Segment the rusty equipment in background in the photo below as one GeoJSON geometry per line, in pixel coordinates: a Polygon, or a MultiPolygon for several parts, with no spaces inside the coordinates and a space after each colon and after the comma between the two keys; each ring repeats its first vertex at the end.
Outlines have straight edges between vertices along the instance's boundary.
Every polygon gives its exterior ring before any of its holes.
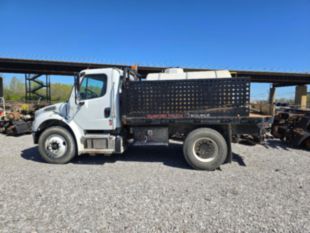
{"type": "Polygon", "coordinates": [[[271,132],[274,137],[280,139],[284,142],[290,145],[298,147],[303,147],[310,150],[310,110],[288,109],[282,112],[279,112],[275,115],[273,123],[271,132]]]}
{"type": "Polygon", "coordinates": [[[4,96],[4,90],[3,79],[4,78],[0,77],[0,132],[9,135],[13,135],[15,136],[24,134],[31,133],[31,128],[35,110],[36,110],[49,104],[50,98],[50,88],[49,90],[50,83],[48,79],[47,79],[46,83],[36,79],[40,76],[31,76],[29,75],[28,85],[26,85],[26,96],[30,97],[25,99],[28,101],[35,100],[35,96],[40,100],[45,100],[45,102],[41,102],[41,104],[35,103],[31,103],[27,104],[18,102],[7,101],[6,103],[4,96]],[[36,92],[42,89],[46,91],[46,96],[36,92]],[[32,86],[31,82],[35,82],[37,84],[32,86]],[[32,93],[27,94],[27,90],[32,93]]]}
{"type": "Polygon", "coordinates": [[[5,104],[3,96],[0,100],[0,133],[6,134],[7,135],[16,136],[24,134],[31,133],[31,128],[35,110],[42,107],[44,105],[32,104],[25,104],[13,103],[11,102],[7,104],[5,104]]]}

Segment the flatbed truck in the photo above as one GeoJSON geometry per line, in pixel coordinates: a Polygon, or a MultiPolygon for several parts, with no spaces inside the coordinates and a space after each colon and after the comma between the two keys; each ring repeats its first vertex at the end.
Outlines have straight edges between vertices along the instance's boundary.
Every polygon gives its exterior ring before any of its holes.
{"type": "Polygon", "coordinates": [[[110,155],[116,153],[124,153],[130,144],[137,146],[168,146],[171,140],[181,141],[183,145],[183,153],[186,161],[193,169],[208,170],[214,170],[218,168],[225,162],[231,162],[232,158],[231,142],[237,140],[240,135],[250,135],[259,141],[263,140],[263,136],[267,119],[250,115],[250,78],[243,78],[231,77],[229,72],[190,72],[186,73],[181,69],[168,69],[163,73],[151,74],[145,79],[141,79],[137,73],[129,69],[107,68],[103,69],[87,69],[80,72],[76,79],[71,95],[66,103],[61,103],[45,107],[35,112],[35,118],[32,128],[34,143],[38,145],[40,155],[48,163],[63,164],[82,154],[99,154],[110,155]]]}

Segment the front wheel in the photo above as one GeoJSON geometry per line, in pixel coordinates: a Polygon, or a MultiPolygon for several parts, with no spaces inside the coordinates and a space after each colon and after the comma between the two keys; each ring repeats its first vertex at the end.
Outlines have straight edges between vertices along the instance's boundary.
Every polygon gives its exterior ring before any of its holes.
{"type": "Polygon", "coordinates": [[[189,165],[195,169],[203,170],[207,170],[211,171],[217,169],[225,160],[227,156],[228,150],[227,143],[223,136],[217,131],[209,128],[201,128],[193,131],[187,136],[183,145],[183,150],[184,156],[189,165]]]}
{"type": "Polygon", "coordinates": [[[70,132],[66,128],[55,126],[57,127],[52,127],[45,130],[40,136],[38,144],[39,146],[39,151],[42,157],[45,161],[49,163],[60,164],[64,164],[69,162],[76,154],[76,147],[74,139],[70,132]]]}

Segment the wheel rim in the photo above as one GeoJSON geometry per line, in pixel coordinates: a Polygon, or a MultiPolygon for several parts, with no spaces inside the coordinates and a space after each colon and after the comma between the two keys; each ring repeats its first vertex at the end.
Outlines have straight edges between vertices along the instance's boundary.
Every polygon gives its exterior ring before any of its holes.
{"type": "Polygon", "coordinates": [[[215,159],[218,153],[218,147],[217,143],[213,140],[209,138],[200,138],[195,141],[193,145],[193,153],[194,155],[199,161],[204,162],[209,162],[215,159]]]}
{"type": "Polygon", "coordinates": [[[55,159],[55,158],[59,158],[63,156],[66,153],[67,149],[67,142],[63,136],[57,134],[53,134],[48,137],[45,142],[45,146],[48,156],[55,159]]]}

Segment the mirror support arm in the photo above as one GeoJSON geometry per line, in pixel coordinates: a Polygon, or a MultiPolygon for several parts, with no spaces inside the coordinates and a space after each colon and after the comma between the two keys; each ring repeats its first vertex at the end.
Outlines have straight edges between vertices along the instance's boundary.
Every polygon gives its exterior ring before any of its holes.
{"type": "Polygon", "coordinates": [[[80,89],[79,74],[76,74],[74,77],[74,87],[75,91],[74,89],[75,95],[75,104],[77,104],[78,105],[80,101],[78,100],[80,100],[79,93],[80,89]]]}

